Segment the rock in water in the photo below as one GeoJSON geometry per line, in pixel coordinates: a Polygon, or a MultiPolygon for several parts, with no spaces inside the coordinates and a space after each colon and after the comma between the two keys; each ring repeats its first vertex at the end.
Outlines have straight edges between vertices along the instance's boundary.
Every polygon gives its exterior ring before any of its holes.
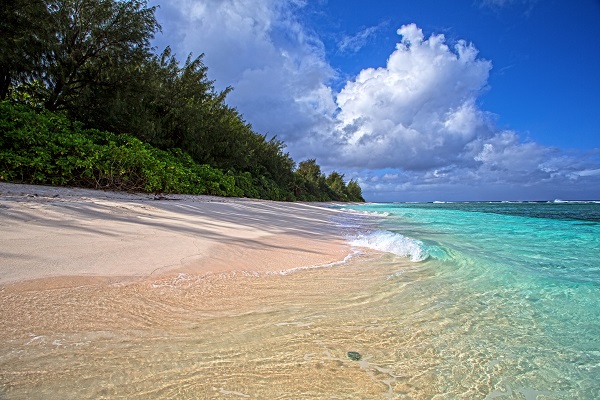
{"type": "Polygon", "coordinates": [[[347,355],[351,360],[355,361],[359,361],[362,357],[360,353],[352,351],[351,351],[347,353],[347,355]]]}

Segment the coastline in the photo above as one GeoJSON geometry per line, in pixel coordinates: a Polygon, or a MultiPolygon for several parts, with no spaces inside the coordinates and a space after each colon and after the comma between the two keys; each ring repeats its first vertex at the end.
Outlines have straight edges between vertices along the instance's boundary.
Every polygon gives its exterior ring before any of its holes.
{"type": "Polygon", "coordinates": [[[343,261],[352,252],[338,227],[330,221],[341,213],[322,204],[280,202],[207,196],[175,195],[162,196],[70,188],[0,183],[0,223],[3,233],[0,239],[0,285],[46,281],[50,286],[80,282],[88,280],[117,282],[176,275],[180,273],[203,275],[234,272],[255,273],[273,273],[343,261]]]}
{"type": "Polygon", "coordinates": [[[345,214],[324,204],[289,203],[199,196],[169,196],[154,201],[155,196],[50,187],[0,184],[0,224],[3,234],[0,240],[0,355],[0,398],[56,399],[135,398],[217,398],[235,396],[261,398],[288,396],[317,398],[329,393],[348,397],[377,398],[390,393],[398,378],[379,361],[390,357],[386,341],[372,345],[382,333],[380,323],[374,320],[368,301],[383,283],[394,284],[384,278],[397,271],[398,263],[384,264],[377,272],[366,265],[385,256],[369,252],[345,262],[354,253],[335,220],[345,214]],[[348,358],[347,351],[357,351],[366,356],[359,363],[348,358]],[[370,328],[365,337],[355,337],[365,323],[370,328]],[[313,268],[333,264],[336,268],[313,268]]]}
{"type": "MultiPolygon", "coordinates": [[[[152,196],[139,200],[138,195],[94,193],[119,199],[90,200],[78,189],[71,200],[66,192],[63,205],[37,194],[12,209],[1,202],[2,231],[10,233],[6,218],[21,218],[33,232],[48,232],[48,224],[63,235],[73,226],[69,219],[51,218],[54,209],[70,217],[94,210],[99,218],[81,226],[68,237],[93,233],[98,240],[121,238],[130,246],[141,228],[160,231],[177,225],[182,247],[188,234],[206,234],[205,250],[209,255],[193,263],[130,276],[70,275],[0,284],[0,399],[178,398],[400,398],[429,399],[437,397],[485,398],[531,394],[551,398],[596,398],[598,355],[594,353],[598,300],[597,285],[582,283],[585,276],[594,277],[597,253],[570,264],[560,256],[568,253],[571,242],[560,241],[576,228],[592,250],[598,226],[554,218],[538,218],[539,204],[529,220],[496,213],[455,212],[452,207],[438,206],[432,222],[430,207],[382,205],[362,208],[357,217],[318,206],[231,199],[202,198],[200,202],[178,203],[186,199],[155,201],[152,196]],[[296,273],[280,273],[283,269],[251,264],[269,251],[277,261],[306,266],[307,261],[289,249],[301,247],[295,239],[309,246],[338,237],[337,221],[346,229],[393,228],[405,233],[399,216],[409,209],[417,224],[408,228],[441,250],[423,262],[411,262],[408,257],[388,252],[368,251],[332,268],[308,268],[296,273]],[[585,275],[529,268],[544,254],[548,262],[562,263],[585,275]],[[213,231],[231,239],[231,251],[214,244],[213,231]],[[370,220],[368,216],[388,213],[390,218],[370,220]],[[233,233],[224,228],[242,220],[233,233]],[[196,215],[210,208],[210,218],[196,215]],[[197,216],[176,213],[180,207],[197,216]],[[131,237],[121,233],[126,227],[134,232],[131,237]],[[103,225],[107,213],[111,232],[103,225]],[[449,228],[441,233],[430,225],[449,228]],[[286,215],[287,223],[273,216],[286,215]],[[581,261],[592,269],[579,269],[581,261]],[[291,218],[282,211],[297,212],[291,218]],[[532,239],[521,244],[524,234],[532,239]],[[234,203],[212,205],[203,202],[234,203]],[[38,220],[25,220],[34,214],[38,220]]],[[[382,241],[412,247],[399,232],[396,242],[385,236],[382,241]]],[[[327,251],[312,251],[304,256],[327,259],[327,251]]]]}

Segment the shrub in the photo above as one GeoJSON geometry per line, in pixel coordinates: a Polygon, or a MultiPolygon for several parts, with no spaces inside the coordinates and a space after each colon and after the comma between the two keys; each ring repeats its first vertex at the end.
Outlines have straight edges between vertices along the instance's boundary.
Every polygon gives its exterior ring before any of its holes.
{"type": "Polygon", "coordinates": [[[245,192],[236,186],[236,179],[216,168],[195,163],[188,154],[176,149],[166,151],[157,149],[132,136],[123,134],[119,135],[93,129],[83,129],[81,124],[70,121],[63,115],[46,111],[37,111],[22,105],[14,105],[4,100],[0,105],[0,179],[15,182],[38,184],[64,185],[102,189],[167,193],[205,194],[224,196],[241,196],[245,192]]]}

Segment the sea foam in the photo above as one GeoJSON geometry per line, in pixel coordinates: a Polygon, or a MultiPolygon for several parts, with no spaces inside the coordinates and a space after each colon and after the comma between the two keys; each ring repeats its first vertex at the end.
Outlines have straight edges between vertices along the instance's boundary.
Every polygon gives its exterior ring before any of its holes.
{"type": "Polygon", "coordinates": [[[408,258],[414,262],[425,261],[429,255],[423,242],[393,232],[382,230],[357,235],[349,240],[352,246],[364,247],[379,251],[391,253],[399,256],[408,258]]]}
{"type": "Polygon", "coordinates": [[[361,210],[362,211],[347,208],[343,208],[344,211],[353,214],[369,216],[384,217],[385,217],[392,215],[388,212],[367,211],[361,210]]]}

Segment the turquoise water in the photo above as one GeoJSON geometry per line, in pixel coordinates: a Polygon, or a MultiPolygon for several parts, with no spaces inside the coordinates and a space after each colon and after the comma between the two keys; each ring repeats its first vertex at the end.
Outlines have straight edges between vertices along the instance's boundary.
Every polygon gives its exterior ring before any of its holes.
{"type": "MultiPolygon", "coordinates": [[[[419,322],[433,330],[439,321],[448,324],[449,329],[440,329],[437,337],[428,341],[449,365],[453,359],[471,359],[481,370],[482,360],[486,362],[488,379],[495,379],[485,398],[501,397],[534,399],[557,398],[600,399],[600,203],[445,203],[441,204],[369,204],[350,208],[372,216],[371,225],[367,231],[354,230],[350,235],[353,244],[388,252],[413,260],[422,272],[417,289],[413,288],[406,301],[418,300],[434,311],[430,320],[424,312],[419,322]]],[[[400,267],[393,279],[407,283],[400,267]]],[[[444,370],[443,361],[435,373],[456,375],[444,370]]],[[[405,323],[414,324],[416,319],[406,318],[405,323]]],[[[452,388],[458,384],[454,376],[452,388]]]]}

